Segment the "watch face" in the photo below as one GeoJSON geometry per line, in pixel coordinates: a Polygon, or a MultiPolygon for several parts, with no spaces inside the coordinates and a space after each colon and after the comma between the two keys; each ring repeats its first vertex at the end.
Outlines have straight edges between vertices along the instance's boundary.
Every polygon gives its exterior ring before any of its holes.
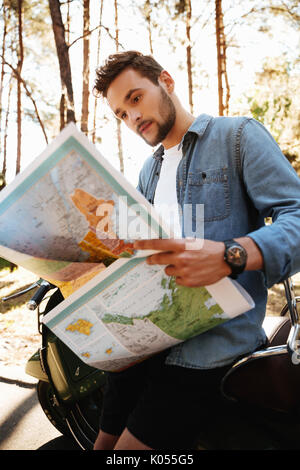
{"type": "Polygon", "coordinates": [[[245,264],[246,260],[246,255],[244,250],[239,246],[234,246],[233,244],[227,251],[227,258],[228,262],[233,264],[234,265],[238,266],[242,266],[245,264]]]}

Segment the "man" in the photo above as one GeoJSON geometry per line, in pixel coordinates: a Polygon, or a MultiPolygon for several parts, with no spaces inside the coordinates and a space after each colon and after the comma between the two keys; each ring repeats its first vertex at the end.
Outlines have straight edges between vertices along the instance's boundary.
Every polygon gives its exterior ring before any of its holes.
{"type": "MultiPolygon", "coordinates": [[[[216,118],[203,114],[196,118],[184,109],[175,92],[174,79],[153,58],[132,50],[109,56],[104,66],[98,69],[95,88],[107,101],[114,114],[151,146],[161,144],[152,156],[146,161],[140,174],[138,188],[157,209],[164,202],[179,204],[178,223],[174,225],[175,238],[171,239],[145,240],[134,243],[137,249],[155,249],[161,251],[147,259],[149,263],[165,265],[166,274],[175,277],[178,284],[193,287],[212,284],[227,276],[233,276],[246,289],[255,301],[255,308],[236,318],[195,337],[122,372],[109,374],[99,435],[94,449],[170,449],[191,448],[197,445],[197,436],[204,433],[209,422],[214,419],[216,429],[224,417],[225,407],[218,387],[223,376],[237,358],[262,346],[266,339],[262,326],[267,300],[267,288],[300,270],[300,183],[297,175],[285,158],[274,140],[262,125],[249,117],[216,118]],[[204,204],[204,240],[195,239],[193,246],[186,244],[186,238],[196,236],[191,224],[184,224],[186,210],[191,205],[204,204]],[[272,217],[273,225],[264,225],[265,217],[272,217]]],[[[198,220],[192,215],[194,225],[198,220]]]]}

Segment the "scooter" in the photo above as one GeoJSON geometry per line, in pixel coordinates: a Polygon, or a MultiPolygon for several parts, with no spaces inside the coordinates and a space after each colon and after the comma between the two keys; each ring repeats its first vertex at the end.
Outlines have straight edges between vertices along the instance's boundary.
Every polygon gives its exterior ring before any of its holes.
{"type": "Polygon", "coordinates": [[[74,439],[81,449],[91,450],[98,434],[103,392],[103,388],[105,384],[105,372],[89,366],[78,357],[42,323],[42,317],[64,300],[62,294],[55,286],[41,279],[27,288],[12,295],[1,298],[4,302],[31,290],[38,289],[27,304],[28,309],[37,311],[38,330],[41,335],[42,343],[40,348],[28,360],[25,370],[27,374],[38,379],[37,386],[37,393],[40,405],[53,426],[61,433],[74,439]]]}
{"type": "MultiPolygon", "coordinates": [[[[207,429],[204,436],[199,436],[199,449],[300,449],[300,427],[299,423],[300,401],[300,319],[297,308],[300,298],[295,296],[291,278],[284,281],[286,303],[279,316],[267,316],[263,325],[269,340],[264,348],[238,360],[222,379],[221,390],[229,412],[224,419],[224,431],[217,432],[213,418],[211,429],[207,429]]],[[[91,450],[98,434],[100,417],[106,376],[105,372],[91,367],[82,361],[42,323],[42,317],[64,300],[60,291],[53,285],[41,279],[28,288],[1,300],[5,301],[37,288],[37,290],[27,305],[30,310],[38,310],[38,330],[41,334],[42,344],[38,351],[27,361],[26,373],[38,379],[37,392],[40,404],[50,422],[64,435],[72,437],[82,450],[91,450]],[[46,303],[44,310],[40,307],[46,303]]]]}

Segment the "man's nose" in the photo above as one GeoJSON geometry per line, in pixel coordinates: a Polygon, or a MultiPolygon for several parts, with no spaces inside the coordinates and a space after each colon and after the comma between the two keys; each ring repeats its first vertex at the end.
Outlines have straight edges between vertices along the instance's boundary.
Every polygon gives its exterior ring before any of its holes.
{"type": "Polygon", "coordinates": [[[132,124],[135,125],[141,120],[141,112],[138,110],[132,110],[130,113],[130,119],[132,124]]]}

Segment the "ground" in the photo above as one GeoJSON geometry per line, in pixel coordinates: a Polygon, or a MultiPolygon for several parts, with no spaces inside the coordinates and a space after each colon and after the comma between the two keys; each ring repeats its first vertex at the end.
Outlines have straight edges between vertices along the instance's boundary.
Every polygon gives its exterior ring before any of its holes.
{"type": "MultiPolygon", "coordinates": [[[[38,332],[37,313],[27,309],[26,304],[35,291],[33,291],[11,301],[0,303],[0,366],[10,365],[17,366],[24,366],[29,358],[38,348],[41,342],[41,338],[38,332]]],[[[38,279],[36,276],[22,268],[17,268],[11,272],[8,268],[0,270],[0,298],[18,291],[30,285],[38,279]]],[[[279,284],[269,290],[269,298],[267,308],[267,315],[279,315],[282,308],[285,304],[285,297],[283,285],[279,284]]],[[[300,296],[300,272],[293,279],[295,287],[296,295],[300,296]]]]}
{"type": "MultiPolygon", "coordinates": [[[[41,339],[37,326],[37,315],[36,311],[27,310],[26,303],[31,297],[35,290],[16,299],[0,303],[0,329],[1,333],[0,340],[0,366],[8,365],[21,366],[25,365],[29,357],[37,350],[40,345],[41,339]]],[[[8,268],[0,270],[0,298],[18,291],[30,285],[38,279],[35,275],[21,268],[17,268],[11,272],[8,268]]]]}

